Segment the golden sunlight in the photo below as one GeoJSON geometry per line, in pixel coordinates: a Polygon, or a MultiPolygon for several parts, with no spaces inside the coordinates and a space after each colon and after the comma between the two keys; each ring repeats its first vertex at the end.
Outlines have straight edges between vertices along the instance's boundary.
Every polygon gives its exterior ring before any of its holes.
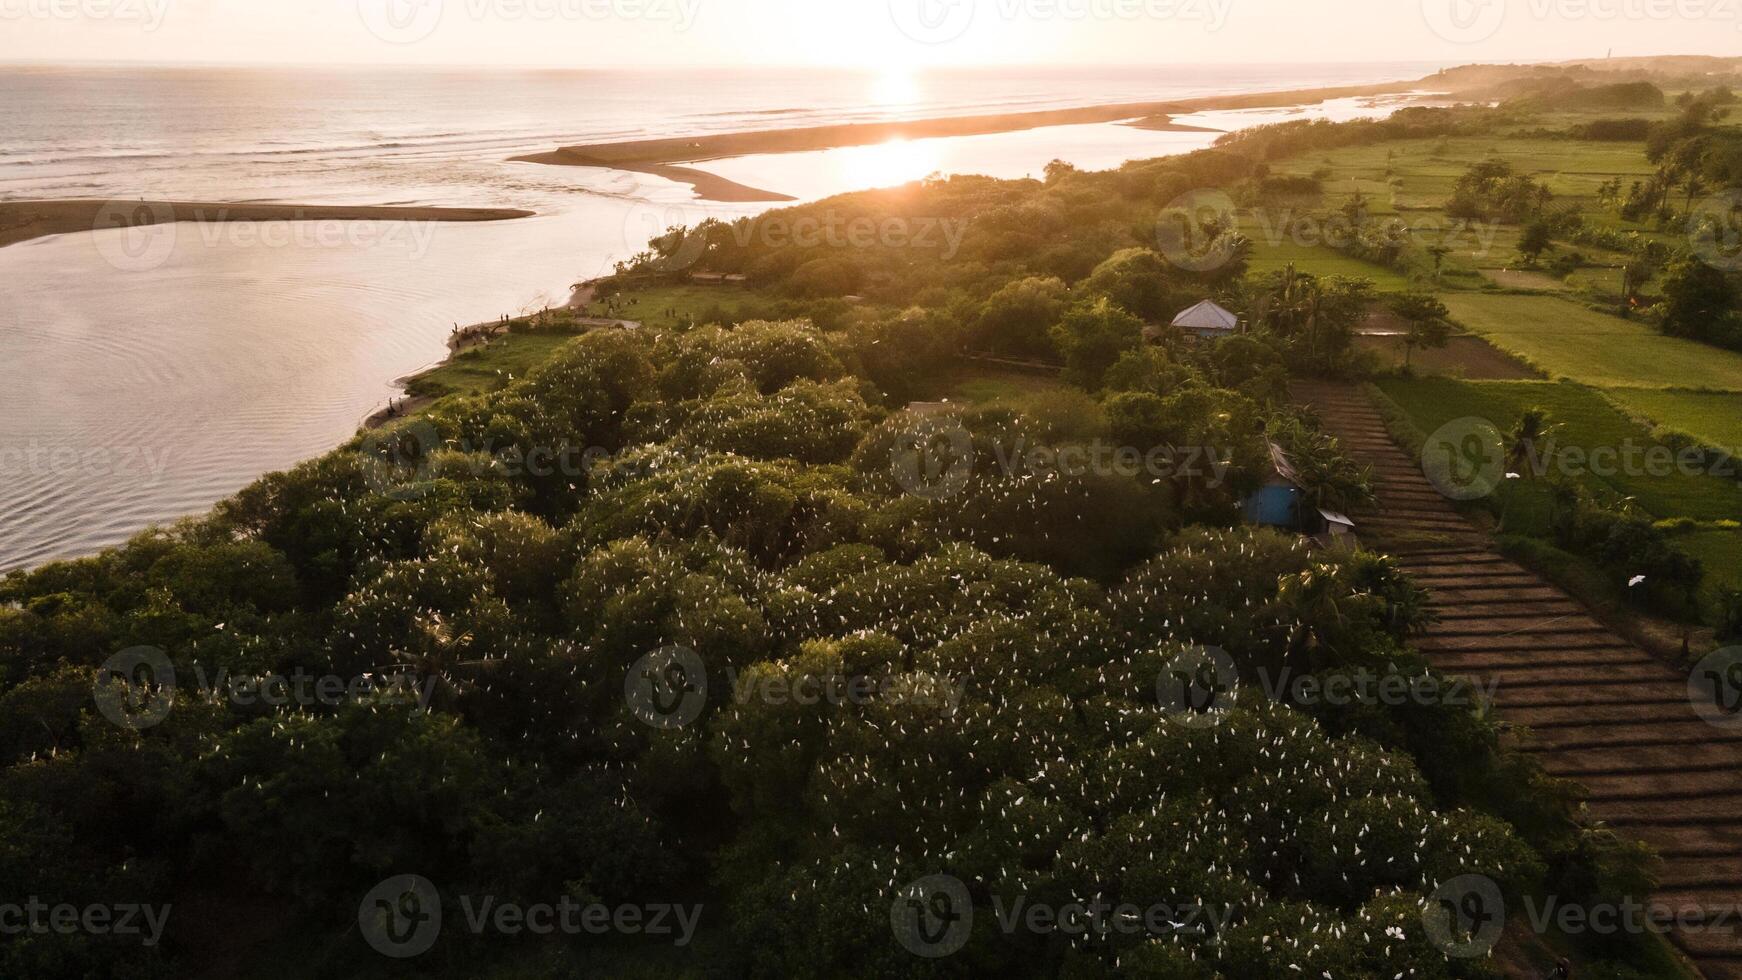
{"type": "Polygon", "coordinates": [[[879,108],[896,109],[913,106],[922,100],[923,88],[915,73],[908,70],[890,70],[872,79],[870,91],[870,104],[879,108]]]}
{"type": "Polygon", "coordinates": [[[913,141],[899,139],[872,146],[845,148],[840,151],[839,168],[847,186],[872,187],[888,187],[924,178],[941,168],[941,160],[937,148],[928,141],[913,141]]]}

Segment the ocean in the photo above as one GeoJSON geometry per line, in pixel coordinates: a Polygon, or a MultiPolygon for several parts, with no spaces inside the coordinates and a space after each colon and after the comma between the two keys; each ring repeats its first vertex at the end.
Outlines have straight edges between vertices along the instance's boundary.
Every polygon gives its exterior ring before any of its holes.
{"type": "MultiPolygon", "coordinates": [[[[574,143],[1144,101],[1413,79],[1443,67],[1424,63],[939,72],[364,70],[0,66],[0,201],[61,198],[503,207],[538,211],[537,218],[483,224],[179,225],[152,230],[79,232],[0,248],[0,571],[95,552],[154,524],[198,513],[262,475],[331,449],[396,392],[393,382],[442,358],[450,328],[562,302],[575,282],[602,274],[667,225],[756,213],[767,206],[698,203],[688,187],[639,173],[506,162],[512,156],[574,143]]],[[[704,169],[806,200],[943,173],[1033,176],[1055,157],[1092,169],[1204,147],[1214,134],[1153,132],[1108,124],[716,161],[704,169]]],[[[1196,114],[1181,120],[1222,130],[1305,115],[1345,118],[1386,113],[1394,102],[1352,99],[1306,108],[1196,114]]]]}

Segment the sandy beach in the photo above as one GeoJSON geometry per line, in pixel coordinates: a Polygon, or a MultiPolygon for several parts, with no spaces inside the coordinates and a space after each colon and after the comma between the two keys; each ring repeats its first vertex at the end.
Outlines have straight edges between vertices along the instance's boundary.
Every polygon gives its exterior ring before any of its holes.
{"type": "Polygon", "coordinates": [[[26,200],[0,203],[0,247],[51,235],[125,227],[136,227],[175,222],[194,222],[348,220],[463,222],[508,220],[533,216],[533,211],[509,209],[379,206],[327,206],[232,203],[102,200],[26,200]]]}
{"type": "Polygon", "coordinates": [[[1217,109],[1249,109],[1321,102],[1329,99],[1404,93],[1416,89],[1418,81],[1210,97],[1180,101],[1112,104],[1030,112],[765,130],[560,147],[552,151],[515,157],[512,162],[614,169],[658,175],[693,187],[700,199],[719,202],[789,201],[790,196],[749,186],[684,165],[755,154],[802,152],[878,144],[894,140],[978,136],[1058,126],[1100,123],[1125,123],[1148,130],[1203,133],[1204,129],[1175,123],[1174,115],[1217,109]]]}

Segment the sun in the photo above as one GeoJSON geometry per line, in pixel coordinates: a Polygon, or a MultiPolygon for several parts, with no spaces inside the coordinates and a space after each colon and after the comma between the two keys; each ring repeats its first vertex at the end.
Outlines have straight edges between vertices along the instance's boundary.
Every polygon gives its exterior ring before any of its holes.
{"type": "Polygon", "coordinates": [[[923,89],[917,73],[910,68],[885,70],[871,79],[869,97],[869,104],[878,108],[895,110],[916,106],[922,99],[923,89]]]}

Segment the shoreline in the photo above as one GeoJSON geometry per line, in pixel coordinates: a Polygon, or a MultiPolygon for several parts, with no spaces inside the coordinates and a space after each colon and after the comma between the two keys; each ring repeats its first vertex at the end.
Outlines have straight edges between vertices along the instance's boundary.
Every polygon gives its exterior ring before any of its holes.
{"type": "MultiPolygon", "coordinates": [[[[1218,109],[1243,109],[1308,104],[1338,98],[1410,94],[1425,80],[1366,85],[1228,95],[1166,102],[1113,104],[1010,114],[969,116],[886,123],[864,123],[741,132],[694,138],[668,138],[560,147],[552,151],[513,157],[509,161],[554,166],[590,167],[654,175],[692,186],[700,199],[720,203],[779,203],[797,201],[795,197],[753,187],[679,163],[696,163],[762,153],[800,152],[873,144],[895,138],[939,138],[1000,133],[1083,123],[1116,123],[1152,132],[1217,133],[1225,131],[1174,122],[1174,116],[1218,109]]],[[[488,344],[494,333],[478,338],[471,334],[498,325],[498,320],[458,328],[449,338],[447,356],[392,382],[402,392],[417,378],[448,365],[461,353],[488,344]]],[[[420,411],[437,399],[426,397],[396,396],[362,420],[358,432],[369,432],[420,411]]],[[[593,301],[597,279],[576,284],[566,308],[580,311],[593,301]]]]}
{"type": "Polygon", "coordinates": [[[129,200],[53,199],[0,201],[0,248],[53,235],[180,222],[206,223],[337,220],[343,221],[476,222],[511,220],[535,216],[536,212],[519,209],[413,206],[341,206],[129,200]]]}
{"type": "Polygon", "coordinates": [[[1173,116],[1206,111],[1263,108],[1323,102],[1330,99],[1405,94],[1417,90],[1427,79],[1374,84],[1214,96],[1154,102],[1120,103],[1026,112],[764,130],[559,147],[550,151],[513,157],[509,162],[599,168],[651,174],[691,186],[701,200],[723,203],[792,201],[790,196],[755,188],[685,165],[750,155],[816,151],[878,144],[894,140],[992,135],[1056,126],[1120,122],[1140,129],[1175,132],[1214,132],[1218,130],[1175,123],[1173,116]]]}
{"type": "MultiPolygon", "coordinates": [[[[440,359],[392,381],[392,385],[400,390],[402,395],[389,398],[386,404],[367,415],[359,424],[358,433],[377,430],[389,423],[419,412],[438,399],[428,396],[407,396],[403,394],[416,379],[451,364],[458,355],[470,350],[489,345],[506,321],[498,319],[455,328],[446,341],[448,353],[440,359]]],[[[569,300],[560,309],[583,311],[596,299],[598,279],[573,284],[569,300]]]]}

